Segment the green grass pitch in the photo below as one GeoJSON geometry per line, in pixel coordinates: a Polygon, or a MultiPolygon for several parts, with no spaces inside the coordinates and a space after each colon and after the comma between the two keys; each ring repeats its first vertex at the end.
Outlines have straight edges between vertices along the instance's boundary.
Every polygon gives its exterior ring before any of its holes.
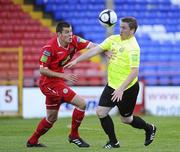
{"type": "MultiPolygon", "coordinates": [[[[69,133],[69,127],[71,123],[71,118],[62,118],[57,121],[52,129],[48,133],[41,137],[40,141],[48,146],[47,148],[26,148],[25,146],[27,139],[32,133],[40,119],[28,119],[0,117],[0,152],[74,152],[103,152],[110,151],[101,147],[107,142],[107,138],[102,129],[100,125],[99,121],[96,116],[87,116],[84,120],[80,128],[81,137],[86,141],[92,146],[89,148],[85,148],[81,149],[77,147],[73,144],[68,144],[67,137],[69,133]]],[[[153,143],[145,148],[144,144],[144,131],[142,130],[135,129],[127,125],[121,123],[119,116],[113,116],[113,118],[117,135],[120,142],[121,147],[117,149],[112,149],[112,151],[117,152],[180,152],[180,117],[168,117],[146,116],[142,117],[147,121],[153,123],[157,126],[157,132],[156,137],[153,143]]]]}

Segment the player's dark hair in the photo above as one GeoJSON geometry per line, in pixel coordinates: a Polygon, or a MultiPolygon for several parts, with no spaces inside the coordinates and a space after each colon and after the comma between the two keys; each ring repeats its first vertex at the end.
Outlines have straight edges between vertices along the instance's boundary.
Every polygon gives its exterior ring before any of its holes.
{"type": "Polygon", "coordinates": [[[64,27],[68,27],[68,28],[72,26],[67,22],[63,21],[61,21],[57,24],[56,29],[56,33],[60,32],[61,34],[62,32],[62,31],[64,27]]]}
{"type": "Polygon", "coordinates": [[[134,29],[134,33],[135,33],[138,27],[138,24],[136,18],[132,17],[124,17],[126,18],[122,18],[121,21],[124,22],[128,23],[131,30],[134,29]]]}

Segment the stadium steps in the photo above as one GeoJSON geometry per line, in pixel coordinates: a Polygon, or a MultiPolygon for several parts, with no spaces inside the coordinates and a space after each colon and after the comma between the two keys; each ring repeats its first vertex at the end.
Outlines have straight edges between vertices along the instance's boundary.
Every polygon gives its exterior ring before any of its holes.
{"type": "Polygon", "coordinates": [[[24,5],[24,0],[14,0],[12,1],[16,4],[19,4],[24,12],[28,13],[33,19],[38,19],[41,23],[43,26],[48,27],[51,32],[54,33],[55,33],[55,26],[53,26],[53,21],[50,19],[43,18],[43,12],[37,11],[39,12],[35,11],[34,10],[34,6],[30,4],[26,5],[25,3],[24,5]]]}

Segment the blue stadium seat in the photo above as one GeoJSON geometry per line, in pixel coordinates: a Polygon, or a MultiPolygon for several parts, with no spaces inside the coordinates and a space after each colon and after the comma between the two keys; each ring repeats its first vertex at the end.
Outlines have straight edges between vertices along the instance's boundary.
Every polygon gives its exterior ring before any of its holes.
{"type": "Polygon", "coordinates": [[[169,86],[171,83],[171,79],[167,76],[162,76],[160,77],[159,78],[159,85],[169,86]]]}
{"type": "Polygon", "coordinates": [[[173,76],[171,79],[171,81],[172,85],[179,86],[180,84],[180,76],[173,76]]]}
{"type": "Polygon", "coordinates": [[[158,78],[155,76],[149,76],[145,77],[145,85],[148,85],[153,86],[158,84],[158,78]]]}

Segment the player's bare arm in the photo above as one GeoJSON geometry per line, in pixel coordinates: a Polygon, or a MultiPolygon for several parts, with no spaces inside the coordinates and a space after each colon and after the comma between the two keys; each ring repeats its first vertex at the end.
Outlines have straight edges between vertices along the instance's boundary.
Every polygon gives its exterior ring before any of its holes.
{"type": "Polygon", "coordinates": [[[118,101],[118,102],[122,100],[122,96],[124,91],[131,82],[137,77],[139,72],[139,68],[138,67],[134,67],[130,69],[132,70],[131,71],[129,75],[125,81],[123,82],[121,86],[112,93],[113,96],[112,99],[113,102],[118,101]]]}
{"type": "Polygon", "coordinates": [[[50,77],[54,77],[61,78],[65,80],[71,81],[72,82],[76,82],[78,78],[76,74],[69,74],[68,72],[68,74],[56,72],[51,70],[46,67],[40,67],[40,74],[50,77]]]}
{"type": "Polygon", "coordinates": [[[90,49],[95,47],[99,45],[91,42],[90,42],[88,46],[87,45],[87,49],[90,49]]]}
{"type": "Polygon", "coordinates": [[[78,63],[79,62],[83,61],[92,57],[103,52],[104,51],[101,47],[97,46],[95,47],[94,47],[88,50],[88,51],[81,55],[77,58],[74,60],[70,62],[66,65],[64,66],[70,68],[71,67],[78,63]]]}

